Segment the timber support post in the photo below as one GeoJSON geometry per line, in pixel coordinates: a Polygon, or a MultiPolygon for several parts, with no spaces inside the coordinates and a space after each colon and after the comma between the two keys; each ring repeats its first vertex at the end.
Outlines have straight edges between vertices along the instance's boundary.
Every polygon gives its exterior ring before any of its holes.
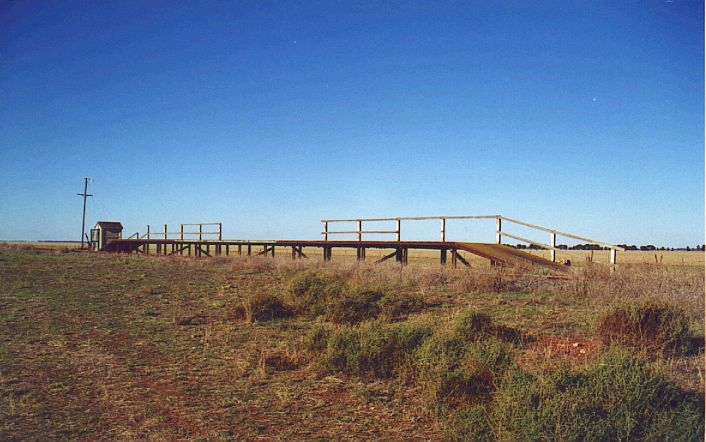
{"type": "Polygon", "coordinates": [[[470,263],[456,250],[454,252],[454,256],[457,260],[462,262],[466,267],[470,267],[470,263]]]}
{"type": "Polygon", "coordinates": [[[396,247],[395,258],[396,262],[400,263],[402,265],[406,264],[405,263],[405,256],[406,248],[398,247],[397,249],[396,247]]]}

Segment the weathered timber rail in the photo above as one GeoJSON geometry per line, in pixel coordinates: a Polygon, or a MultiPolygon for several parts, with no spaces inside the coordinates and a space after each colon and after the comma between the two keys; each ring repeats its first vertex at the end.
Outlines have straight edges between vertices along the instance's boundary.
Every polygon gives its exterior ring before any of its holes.
{"type": "Polygon", "coordinates": [[[489,260],[492,265],[537,265],[555,270],[564,271],[566,267],[546,259],[499,244],[441,241],[368,241],[346,240],[341,241],[317,240],[285,240],[263,241],[215,240],[191,240],[144,238],[114,239],[102,250],[109,252],[196,256],[218,256],[243,255],[248,256],[261,255],[274,257],[276,248],[291,248],[291,259],[307,258],[304,248],[317,248],[323,250],[323,259],[327,261],[332,259],[334,249],[354,249],[358,260],[365,261],[367,249],[390,249],[391,253],[380,258],[376,262],[392,259],[402,264],[408,263],[408,250],[438,250],[440,263],[445,265],[449,257],[453,267],[457,266],[459,262],[467,266],[471,265],[459,252],[467,252],[489,260]]]}
{"type": "Polygon", "coordinates": [[[393,251],[375,261],[380,262],[395,258],[398,263],[407,264],[409,249],[438,250],[440,263],[445,265],[449,257],[454,268],[460,262],[467,266],[471,265],[460,252],[465,252],[487,259],[492,265],[537,265],[552,270],[565,271],[566,267],[557,262],[557,252],[568,252],[557,245],[557,236],[594,243],[610,251],[610,265],[615,266],[617,252],[625,250],[618,246],[571,234],[499,215],[471,215],[467,216],[436,216],[381,218],[323,219],[323,240],[222,240],[222,222],[181,224],[178,231],[170,231],[167,224],[163,224],[163,230],[155,231],[149,224],[144,235],[135,234],[128,238],[111,240],[100,250],[110,252],[197,256],[262,255],[274,257],[277,248],[291,248],[291,259],[307,258],[304,248],[317,248],[323,250],[323,260],[332,260],[333,249],[355,249],[357,260],[365,260],[367,249],[387,249],[393,251]],[[447,241],[446,228],[449,220],[495,220],[495,243],[447,241]],[[440,220],[440,241],[402,241],[402,222],[420,221],[440,220]],[[503,237],[512,238],[550,251],[549,260],[502,244],[503,237]],[[549,234],[548,243],[522,237],[507,231],[503,224],[517,225],[536,233],[549,234]],[[376,229],[364,229],[364,225],[384,223],[394,222],[394,230],[376,229]],[[355,223],[355,229],[331,230],[331,224],[355,223]],[[394,235],[394,240],[369,240],[363,235],[394,235]],[[354,235],[354,240],[328,240],[331,235],[354,235]],[[215,239],[204,239],[213,235],[215,239]]]}
{"type": "Polygon", "coordinates": [[[322,233],[325,242],[330,235],[356,235],[359,242],[363,240],[363,236],[371,234],[384,235],[394,234],[397,242],[401,241],[402,221],[440,220],[440,234],[441,242],[446,242],[446,228],[448,220],[482,220],[494,219],[496,227],[496,244],[501,246],[503,237],[507,237],[549,250],[551,262],[557,262],[557,251],[567,252],[557,246],[557,237],[564,237],[588,242],[606,248],[610,251],[609,258],[611,266],[617,263],[617,251],[625,251],[622,247],[596,240],[525,222],[497,214],[499,215],[437,216],[378,218],[330,219],[320,220],[324,224],[322,233]],[[522,226],[537,231],[549,233],[549,244],[512,234],[503,229],[503,222],[522,226]],[[364,223],[395,222],[395,230],[363,230],[364,223]],[[329,225],[334,223],[356,223],[357,228],[353,230],[343,230],[335,231],[331,230],[329,225]]]}

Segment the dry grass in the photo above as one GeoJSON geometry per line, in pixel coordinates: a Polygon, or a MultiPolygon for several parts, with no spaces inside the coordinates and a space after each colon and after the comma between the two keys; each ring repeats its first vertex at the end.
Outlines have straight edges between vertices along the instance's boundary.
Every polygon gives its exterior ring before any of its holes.
{"type": "MultiPolygon", "coordinates": [[[[583,366],[605,351],[595,337],[595,322],[614,300],[664,299],[683,306],[692,336],[703,336],[704,268],[666,265],[621,265],[615,273],[598,264],[574,269],[567,280],[550,280],[545,275],[479,265],[469,269],[452,269],[414,260],[408,266],[360,264],[350,261],[289,260],[278,251],[278,258],[196,258],[50,252],[0,247],[0,439],[76,438],[99,439],[160,439],[269,440],[350,439],[437,440],[445,438],[439,422],[430,411],[423,388],[396,378],[367,379],[336,372],[322,373],[319,355],[327,349],[327,337],[341,326],[297,316],[272,320],[266,315],[254,322],[247,321],[247,302],[262,293],[286,301],[293,277],[305,270],[343,279],[353,288],[375,287],[404,299],[414,295],[424,300],[422,312],[392,325],[385,317],[394,337],[412,322],[426,318],[434,324],[453,324],[468,307],[491,319],[493,324],[521,331],[527,339],[512,349],[513,357],[524,371],[551,370],[561,365],[583,366]]],[[[703,391],[703,352],[655,359],[649,365],[689,391],[703,391]]],[[[478,376],[488,375],[479,364],[478,376]]]]}

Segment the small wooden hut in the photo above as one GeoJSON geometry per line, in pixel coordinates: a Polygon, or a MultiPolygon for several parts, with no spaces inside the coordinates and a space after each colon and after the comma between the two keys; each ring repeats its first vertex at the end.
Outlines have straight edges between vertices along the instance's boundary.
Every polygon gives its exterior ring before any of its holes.
{"type": "Polygon", "coordinates": [[[123,227],[120,222],[103,221],[99,221],[91,231],[91,245],[93,250],[96,251],[102,250],[109,242],[115,239],[122,239],[122,233],[123,227]]]}

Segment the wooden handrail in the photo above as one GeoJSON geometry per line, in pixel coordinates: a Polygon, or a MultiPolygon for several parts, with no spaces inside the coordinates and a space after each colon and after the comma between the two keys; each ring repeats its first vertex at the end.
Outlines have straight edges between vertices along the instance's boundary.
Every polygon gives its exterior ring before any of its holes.
{"type": "Polygon", "coordinates": [[[412,217],[379,218],[367,218],[345,219],[324,219],[320,222],[347,222],[370,221],[387,221],[410,220],[423,220],[446,219],[493,219],[500,215],[479,215],[477,216],[434,216],[412,217]]]}
{"type": "Polygon", "coordinates": [[[150,239],[153,237],[167,239],[169,235],[175,235],[179,236],[180,240],[188,239],[190,238],[183,238],[187,235],[198,235],[198,239],[201,240],[204,235],[210,235],[217,236],[218,240],[222,240],[222,222],[215,222],[211,223],[184,223],[180,224],[180,231],[176,232],[172,232],[168,231],[168,225],[164,224],[164,231],[155,231],[151,230],[151,225],[147,225],[146,234],[142,236],[150,239]],[[217,231],[203,231],[202,226],[204,226],[213,225],[219,226],[217,231]],[[184,226],[199,226],[198,232],[194,232],[184,231],[184,226]]]}
{"type": "MultiPolygon", "coordinates": [[[[625,249],[616,245],[594,240],[589,238],[582,237],[570,234],[556,230],[528,223],[499,215],[500,218],[506,221],[536,229],[566,237],[583,241],[596,244],[601,246],[620,251],[624,251],[625,249]]],[[[502,234],[506,236],[510,236],[503,232],[502,234]]]]}
{"type": "Polygon", "coordinates": [[[397,230],[393,230],[383,231],[385,230],[377,231],[364,231],[354,230],[352,231],[322,231],[321,234],[377,234],[395,234],[399,232],[397,230]]]}
{"type": "Polygon", "coordinates": [[[501,235],[521,241],[526,242],[532,245],[536,245],[549,250],[561,251],[563,250],[544,243],[543,243],[528,239],[518,236],[504,232],[501,235]]]}
{"type": "Polygon", "coordinates": [[[220,232],[180,232],[182,231],[174,232],[154,231],[150,231],[152,236],[158,235],[162,235],[162,237],[165,233],[168,235],[182,235],[180,234],[189,235],[199,235],[197,234],[206,235],[218,235],[222,233],[220,232]]]}
{"type": "Polygon", "coordinates": [[[357,234],[358,241],[362,241],[363,234],[396,234],[396,240],[401,241],[401,220],[441,220],[440,236],[442,242],[446,242],[446,221],[452,219],[496,219],[496,244],[502,244],[502,235],[514,239],[543,247],[551,251],[550,259],[556,262],[556,251],[566,251],[555,246],[557,237],[561,236],[591,243],[610,249],[610,264],[616,264],[616,252],[626,250],[619,246],[568,233],[503,216],[504,215],[465,215],[406,217],[374,218],[334,219],[323,219],[324,228],[321,233],[324,237],[324,241],[328,240],[328,235],[347,234],[357,234]],[[551,233],[550,244],[541,243],[519,236],[507,233],[502,228],[502,221],[504,221],[551,233]],[[363,230],[362,222],[383,222],[385,221],[396,221],[396,230],[363,230]],[[329,223],[350,223],[357,222],[357,230],[347,230],[335,231],[329,230],[329,223]]]}

